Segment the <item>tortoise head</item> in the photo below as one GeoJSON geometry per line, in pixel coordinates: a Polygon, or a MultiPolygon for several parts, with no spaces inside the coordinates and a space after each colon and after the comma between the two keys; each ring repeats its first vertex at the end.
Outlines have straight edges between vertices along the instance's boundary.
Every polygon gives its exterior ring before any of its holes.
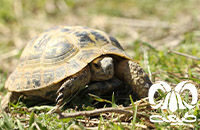
{"type": "Polygon", "coordinates": [[[92,76],[91,80],[94,81],[98,81],[107,80],[113,77],[114,73],[114,65],[112,57],[104,56],[100,56],[102,57],[99,57],[92,61],[90,65],[90,69],[92,76]]]}

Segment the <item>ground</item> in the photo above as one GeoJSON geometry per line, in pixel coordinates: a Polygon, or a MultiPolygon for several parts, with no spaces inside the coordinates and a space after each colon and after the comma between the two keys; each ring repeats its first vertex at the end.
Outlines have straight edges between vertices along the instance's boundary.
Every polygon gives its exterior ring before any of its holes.
{"type": "MultiPolygon", "coordinates": [[[[7,77],[15,68],[19,61],[20,55],[23,49],[29,40],[46,29],[58,25],[78,25],[87,26],[102,30],[117,38],[128,54],[142,66],[149,75],[153,82],[161,80],[175,87],[180,82],[186,80],[192,81],[199,91],[200,75],[200,50],[200,33],[199,29],[200,15],[200,0],[178,0],[174,1],[170,0],[105,0],[98,1],[86,0],[37,0],[33,1],[15,0],[1,0],[0,3],[0,68],[0,96],[3,97],[6,93],[4,86],[7,77]]],[[[125,119],[123,114],[119,114],[108,112],[99,116],[91,117],[80,116],[63,119],[58,119],[58,114],[48,115],[45,113],[51,108],[48,106],[27,107],[20,102],[15,105],[11,105],[10,109],[10,113],[0,113],[0,129],[68,129],[122,129],[140,129],[144,128],[161,129],[199,129],[200,126],[198,121],[184,125],[170,125],[170,123],[151,123],[149,120],[149,115],[158,114],[165,116],[171,113],[167,110],[152,110],[147,101],[143,100],[136,102],[132,102],[130,106],[126,104],[126,107],[116,103],[114,96],[111,100],[106,100],[92,95],[93,99],[95,99],[95,103],[100,102],[107,103],[107,107],[111,106],[116,109],[123,110],[128,113],[125,119]]],[[[86,106],[81,106],[81,111],[86,110],[96,110],[96,106],[89,102],[86,106]]],[[[194,114],[198,118],[200,117],[199,106],[199,101],[195,108],[189,112],[194,114]]],[[[65,113],[80,111],[80,107],[66,108],[65,113]]],[[[180,110],[175,113],[179,118],[183,116],[187,110],[180,110]]],[[[185,95],[183,100],[190,100],[189,96],[185,95]]],[[[125,99],[130,103],[131,96],[125,99]]],[[[79,102],[76,98],[72,102],[79,102]]]]}

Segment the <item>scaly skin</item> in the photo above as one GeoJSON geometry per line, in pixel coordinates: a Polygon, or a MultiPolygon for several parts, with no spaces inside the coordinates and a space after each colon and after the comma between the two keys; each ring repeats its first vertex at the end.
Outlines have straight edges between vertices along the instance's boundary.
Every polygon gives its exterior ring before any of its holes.
{"type": "Polygon", "coordinates": [[[115,68],[115,72],[117,76],[118,77],[126,82],[131,86],[133,90],[137,95],[140,98],[147,97],[148,95],[148,91],[150,87],[152,84],[152,82],[150,81],[148,76],[144,71],[139,65],[139,64],[131,60],[123,60],[117,64],[115,68]]]}
{"type": "Polygon", "coordinates": [[[73,96],[76,92],[85,86],[89,83],[91,78],[91,74],[89,66],[88,66],[81,71],[75,75],[71,77],[66,79],[66,80],[58,90],[57,93],[58,95],[56,99],[56,103],[57,103],[55,107],[47,113],[50,114],[55,112],[58,113],[62,113],[60,112],[60,108],[64,103],[65,99],[69,99],[68,98],[73,96]]]}

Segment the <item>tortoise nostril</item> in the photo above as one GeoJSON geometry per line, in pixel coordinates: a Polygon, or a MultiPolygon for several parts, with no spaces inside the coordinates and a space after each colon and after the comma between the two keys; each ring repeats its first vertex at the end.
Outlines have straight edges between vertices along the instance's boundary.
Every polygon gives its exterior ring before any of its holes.
{"type": "Polygon", "coordinates": [[[112,70],[112,64],[109,64],[107,68],[107,70],[112,70]]]}

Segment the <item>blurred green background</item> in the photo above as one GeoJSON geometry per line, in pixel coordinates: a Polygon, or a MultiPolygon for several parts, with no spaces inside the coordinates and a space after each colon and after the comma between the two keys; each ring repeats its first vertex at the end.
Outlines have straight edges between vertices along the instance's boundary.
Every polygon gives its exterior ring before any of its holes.
{"type": "Polygon", "coordinates": [[[27,42],[32,38],[48,28],[58,25],[77,25],[86,26],[102,30],[116,37],[124,48],[127,53],[140,63],[143,68],[148,72],[153,82],[154,81],[161,80],[170,82],[173,85],[178,83],[183,80],[188,79],[200,84],[200,65],[198,60],[194,60],[177,55],[173,53],[169,53],[169,49],[198,57],[200,57],[200,32],[199,28],[200,18],[200,0],[0,0],[0,80],[0,96],[5,95],[4,83],[7,77],[14,69],[17,66],[20,55],[27,42]]]}
{"type": "Polygon", "coordinates": [[[173,55],[172,57],[168,52],[169,49],[177,50],[191,55],[200,56],[200,48],[199,44],[200,38],[199,24],[200,20],[200,0],[121,0],[33,0],[0,0],[0,65],[0,91],[4,92],[4,83],[8,75],[13,71],[17,64],[21,53],[24,47],[29,40],[43,31],[51,27],[59,25],[76,25],[87,26],[105,31],[118,39],[128,54],[140,63],[146,71],[148,67],[145,61],[149,61],[150,70],[152,71],[153,79],[154,81],[157,77],[162,80],[166,80],[166,77],[158,76],[162,71],[167,71],[179,73],[184,77],[184,72],[187,67],[193,66],[198,64],[198,61],[187,60],[182,57],[173,55]],[[170,59],[171,56],[171,62],[165,62],[170,59]]]}
{"type": "Polygon", "coordinates": [[[0,0],[0,65],[0,90],[4,90],[4,83],[7,77],[14,69],[18,63],[18,60],[24,47],[29,40],[43,31],[51,27],[58,25],[76,25],[87,26],[105,31],[118,39],[128,54],[141,63],[143,67],[147,70],[147,66],[144,60],[144,54],[150,59],[150,68],[153,74],[157,73],[158,67],[162,72],[167,66],[167,69],[177,69],[176,65],[182,67],[189,65],[182,59],[180,61],[182,65],[178,65],[177,59],[173,59],[174,65],[170,63],[165,63],[164,61],[167,56],[167,50],[172,49],[179,50],[192,55],[200,55],[199,49],[200,33],[199,29],[200,15],[200,0],[122,0],[33,0],[0,0]],[[152,48],[158,50],[158,52],[152,51],[152,48]]]}

